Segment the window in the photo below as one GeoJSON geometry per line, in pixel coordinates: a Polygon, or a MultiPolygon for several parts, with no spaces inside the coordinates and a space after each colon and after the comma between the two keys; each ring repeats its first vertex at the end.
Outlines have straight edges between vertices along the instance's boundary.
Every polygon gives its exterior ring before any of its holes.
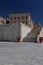
{"type": "Polygon", "coordinates": [[[26,23],[27,25],[27,20],[26,23]]]}
{"type": "Polygon", "coordinates": [[[27,15],[26,18],[27,20],[27,15]]]}
{"type": "Polygon", "coordinates": [[[23,19],[24,19],[23,15],[22,18],[23,19]]]}
{"type": "Polygon", "coordinates": [[[1,21],[4,25],[4,21],[1,20],[1,21]]]}
{"type": "Polygon", "coordinates": [[[16,20],[16,16],[14,19],[16,20]]]}
{"type": "Polygon", "coordinates": [[[17,18],[20,19],[20,17],[17,18]]]}
{"type": "Polygon", "coordinates": [[[21,22],[24,23],[24,21],[21,22]]]}

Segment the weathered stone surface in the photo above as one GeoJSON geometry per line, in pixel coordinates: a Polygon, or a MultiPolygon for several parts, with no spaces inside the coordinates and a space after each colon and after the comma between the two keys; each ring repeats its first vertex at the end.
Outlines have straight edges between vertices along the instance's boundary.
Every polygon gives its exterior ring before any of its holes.
{"type": "Polygon", "coordinates": [[[40,44],[35,43],[37,44],[33,43],[15,43],[11,42],[13,43],[7,42],[0,42],[0,65],[43,65],[43,44],[38,43],[40,44]]]}

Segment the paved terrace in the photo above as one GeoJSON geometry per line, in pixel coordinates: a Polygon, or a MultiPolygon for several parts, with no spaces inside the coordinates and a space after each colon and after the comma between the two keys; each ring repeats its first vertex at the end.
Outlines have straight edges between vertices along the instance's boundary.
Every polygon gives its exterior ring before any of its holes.
{"type": "Polygon", "coordinates": [[[3,43],[5,42],[0,42],[0,65],[43,65],[43,44],[37,43],[17,43],[11,42],[12,43],[8,42],[3,43]]]}

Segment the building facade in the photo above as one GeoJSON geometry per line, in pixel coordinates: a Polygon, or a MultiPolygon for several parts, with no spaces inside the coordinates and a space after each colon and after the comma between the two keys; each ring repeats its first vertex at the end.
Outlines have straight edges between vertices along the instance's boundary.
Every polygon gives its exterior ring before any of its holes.
{"type": "Polygon", "coordinates": [[[4,20],[2,21],[4,21],[6,25],[4,25],[0,26],[0,31],[1,29],[0,36],[0,40],[3,41],[15,41],[15,42],[19,41],[23,41],[23,40],[27,35],[27,34],[31,32],[31,31],[34,26],[34,22],[33,22],[29,13],[21,13],[17,14],[9,14],[9,20],[8,18],[4,20]],[[7,26],[7,24],[8,24],[8,25],[7,26]]]}
{"type": "Polygon", "coordinates": [[[6,19],[2,17],[0,17],[0,25],[5,25],[6,23],[6,19]]]}
{"type": "Polygon", "coordinates": [[[17,22],[21,23],[20,22],[28,26],[33,27],[33,20],[32,22],[31,17],[29,13],[19,13],[15,14],[9,14],[9,20],[10,24],[12,24],[17,22]]]}

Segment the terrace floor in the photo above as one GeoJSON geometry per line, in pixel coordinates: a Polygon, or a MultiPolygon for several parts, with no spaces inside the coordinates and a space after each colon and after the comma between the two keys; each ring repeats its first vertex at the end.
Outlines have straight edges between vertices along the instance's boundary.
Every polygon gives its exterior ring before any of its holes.
{"type": "Polygon", "coordinates": [[[0,42],[0,65],[43,65],[43,42],[42,44],[38,43],[22,43],[8,42],[0,42]]]}

